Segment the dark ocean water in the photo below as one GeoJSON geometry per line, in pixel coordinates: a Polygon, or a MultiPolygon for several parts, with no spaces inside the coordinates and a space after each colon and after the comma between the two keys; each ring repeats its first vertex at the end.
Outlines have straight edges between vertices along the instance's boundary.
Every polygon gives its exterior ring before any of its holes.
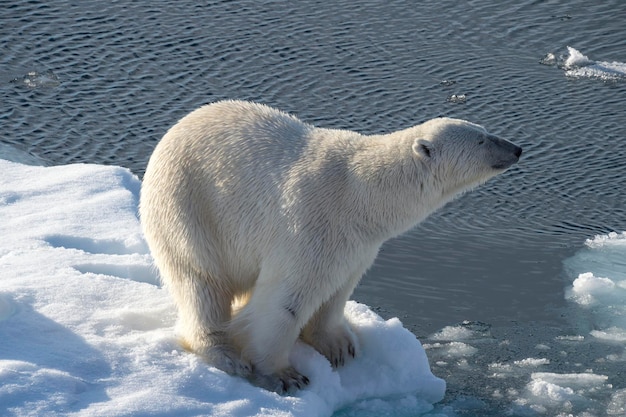
{"type": "MultiPolygon", "coordinates": [[[[172,124],[199,105],[227,98],[254,100],[280,108],[318,126],[377,133],[401,129],[437,116],[459,117],[484,125],[487,129],[524,147],[519,165],[445,207],[413,231],[386,244],[353,297],[377,309],[384,317],[397,316],[422,340],[441,329],[464,321],[489,330],[496,340],[509,342],[479,349],[471,375],[461,366],[433,366],[434,372],[448,381],[447,415],[496,415],[510,409],[507,396],[491,396],[494,389],[483,366],[495,357],[527,358],[533,346],[575,330],[563,292],[569,283],[562,263],[581,249],[586,238],[626,229],[626,80],[626,3],[619,0],[600,2],[503,1],[435,2],[383,1],[289,2],[282,1],[154,2],[111,1],[0,1],[0,144],[22,151],[49,165],[83,162],[126,166],[141,177],[154,145],[172,124]],[[587,74],[565,73],[569,45],[594,61],[616,63],[616,71],[587,74]],[[467,396],[484,404],[479,407],[460,401],[467,396]]],[[[614,375],[611,389],[626,388],[625,377],[614,375]]]]}

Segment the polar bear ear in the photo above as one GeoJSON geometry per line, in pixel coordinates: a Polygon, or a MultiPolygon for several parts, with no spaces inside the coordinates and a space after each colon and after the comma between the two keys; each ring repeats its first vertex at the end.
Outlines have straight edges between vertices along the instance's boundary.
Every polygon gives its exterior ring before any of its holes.
{"type": "Polygon", "coordinates": [[[428,159],[432,157],[432,144],[430,141],[423,139],[416,139],[413,145],[413,151],[424,159],[428,159]]]}

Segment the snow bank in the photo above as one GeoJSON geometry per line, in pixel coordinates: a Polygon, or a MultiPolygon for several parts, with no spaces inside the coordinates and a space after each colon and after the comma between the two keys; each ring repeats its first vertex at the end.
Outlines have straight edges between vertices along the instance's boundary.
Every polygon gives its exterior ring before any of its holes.
{"type": "Polygon", "coordinates": [[[298,344],[292,355],[293,365],[311,378],[311,386],[294,396],[281,396],[253,387],[244,380],[226,375],[180,349],[174,335],[175,309],[166,291],[159,287],[137,217],[137,207],[140,181],[126,169],[94,165],[74,165],[51,167],[28,166],[0,160],[0,284],[0,414],[12,416],[70,415],[87,416],[157,415],[164,416],[328,416],[338,410],[340,415],[418,414],[432,410],[432,404],[443,398],[446,382],[432,375],[423,347],[397,318],[385,321],[363,305],[351,301],[345,310],[360,339],[363,351],[361,356],[336,372],[322,356],[305,344],[298,344]]]}

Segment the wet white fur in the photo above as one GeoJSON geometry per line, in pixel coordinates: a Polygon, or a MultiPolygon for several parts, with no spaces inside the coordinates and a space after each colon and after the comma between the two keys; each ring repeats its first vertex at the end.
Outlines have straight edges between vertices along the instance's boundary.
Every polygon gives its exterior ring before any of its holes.
{"type": "Polygon", "coordinates": [[[294,342],[300,336],[338,366],[358,348],[358,341],[343,316],[344,305],[360,279],[373,262],[383,241],[406,231],[460,193],[503,171],[492,167],[501,156],[497,148],[483,142],[490,136],[478,125],[459,120],[442,118],[386,135],[365,136],[352,131],[317,128],[267,106],[239,101],[225,101],[203,107],[189,114],[169,130],[157,146],[147,168],[141,192],[140,214],[146,237],[163,280],[171,292],[179,309],[179,332],[187,346],[224,371],[249,377],[260,385],[281,392],[307,382],[290,367],[288,357],[294,342]]]}

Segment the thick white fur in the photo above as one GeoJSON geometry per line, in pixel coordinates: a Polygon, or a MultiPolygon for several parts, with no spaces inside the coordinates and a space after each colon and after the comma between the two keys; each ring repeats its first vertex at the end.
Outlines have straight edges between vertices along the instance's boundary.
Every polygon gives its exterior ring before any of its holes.
{"type": "Polygon", "coordinates": [[[146,169],[141,195],[140,214],[146,237],[163,280],[171,292],[179,309],[179,332],[188,348],[229,373],[245,376],[264,387],[283,393],[306,384],[308,380],[290,367],[288,356],[295,341],[300,336],[337,366],[358,350],[358,341],[343,316],[344,306],[359,280],[373,262],[382,242],[407,230],[460,193],[483,182],[517,161],[512,144],[493,137],[478,125],[459,120],[440,118],[392,134],[367,136],[350,131],[317,128],[267,106],[242,101],[225,101],[198,108],[170,129],[157,146],[146,169]]]}

